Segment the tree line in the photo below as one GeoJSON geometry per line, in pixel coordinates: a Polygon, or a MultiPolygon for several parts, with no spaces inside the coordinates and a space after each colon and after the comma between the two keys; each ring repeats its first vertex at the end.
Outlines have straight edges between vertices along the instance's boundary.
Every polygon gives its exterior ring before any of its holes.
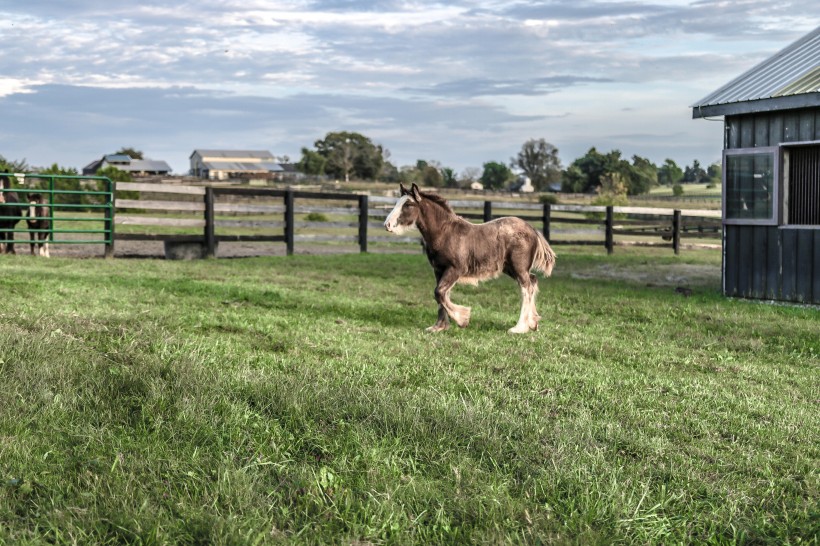
{"type": "MultiPolygon", "coordinates": [[[[435,160],[418,159],[415,164],[398,167],[391,162],[388,150],[359,132],[328,132],[325,137],[314,142],[313,148],[303,147],[295,168],[306,175],[323,176],[345,181],[354,180],[413,183],[428,187],[468,187],[476,181],[486,189],[499,190],[513,188],[526,176],[536,191],[558,191],[576,193],[596,193],[606,196],[642,195],[657,185],[671,186],[677,195],[683,192],[681,184],[692,183],[721,184],[721,164],[713,164],[704,169],[698,160],[681,168],[671,158],[658,166],[646,158],[634,154],[631,159],[624,158],[618,149],[603,153],[593,147],[566,167],[562,167],[558,149],[543,138],[526,140],[517,154],[506,162],[488,161],[479,168],[469,168],[459,173],[435,160]]],[[[77,170],[54,165],[41,169],[32,169],[23,161],[7,161],[0,155],[0,172],[39,172],[44,174],[77,175],[77,170]]],[[[95,174],[117,181],[130,180],[130,175],[112,166],[95,174]]],[[[123,147],[116,153],[142,159],[142,152],[130,147],[123,147]]]]}
{"type": "Polygon", "coordinates": [[[398,167],[391,162],[389,151],[374,143],[370,138],[355,132],[330,132],[322,139],[315,141],[313,149],[303,147],[296,168],[306,175],[327,176],[340,180],[378,180],[388,182],[416,183],[429,187],[467,187],[474,182],[480,182],[485,189],[505,189],[516,183],[521,176],[527,176],[536,191],[558,191],[578,193],[613,192],[634,195],[646,193],[656,185],[679,186],[686,183],[721,184],[721,165],[713,164],[704,169],[698,160],[682,168],[673,159],[667,159],[659,166],[648,159],[637,155],[628,160],[617,149],[602,154],[594,146],[583,156],[576,159],[566,168],[562,167],[557,148],[542,138],[525,141],[517,155],[506,162],[486,161],[481,168],[470,168],[459,174],[435,160],[420,159],[413,165],[398,167]]]}

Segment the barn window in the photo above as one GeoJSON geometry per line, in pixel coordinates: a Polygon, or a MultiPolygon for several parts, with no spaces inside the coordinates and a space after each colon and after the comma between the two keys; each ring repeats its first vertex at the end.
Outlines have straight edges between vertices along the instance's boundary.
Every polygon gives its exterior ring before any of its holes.
{"type": "Polygon", "coordinates": [[[779,152],[777,147],[765,147],[767,148],[733,149],[724,151],[723,216],[725,223],[744,224],[777,224],[778,203],[777,205],[778,163],[779,152]]]}
{"type": "Polygon", "coordinates": [[[820,225],[820,144],[791,146],[785,148],[784,159],[784,174],[786,178],[784,182],[785,199],[785,224],[792,225],[820,225]]]}

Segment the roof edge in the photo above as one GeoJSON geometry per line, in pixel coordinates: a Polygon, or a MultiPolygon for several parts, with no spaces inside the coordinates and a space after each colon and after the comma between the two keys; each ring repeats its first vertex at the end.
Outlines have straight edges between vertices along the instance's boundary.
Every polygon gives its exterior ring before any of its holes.
{"type": "Polygon", "coordinates": [[[748,101],[727,103],[703,106],[697,105],[692,106],[693,119],[699,119],[713,116],[749,114],[803,108],[820,107],[820,92],[793,95],[748,101]]]}

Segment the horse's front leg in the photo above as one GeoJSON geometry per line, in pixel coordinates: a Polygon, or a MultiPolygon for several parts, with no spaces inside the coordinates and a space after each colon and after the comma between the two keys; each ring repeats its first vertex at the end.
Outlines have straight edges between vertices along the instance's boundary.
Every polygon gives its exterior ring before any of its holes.
{"type": "Polygon", "coordinates": [[[538,330],[538,323],[542,317],[536,312],[535,301],[535,297],[538,291],[537,277],[528,273],[520,274],[517,279],[521,290],[522,302],[520,314],[517,324],[508,330],[509,333],[526,333],[530,331],[538,330]]]}
{"type": "Polygon", "coordinates": [[[459,277],[458,272],[451,268],[437,275],[437,284],[434,295],[436,300],[439,305],[438,319],[435,325],[427,329],[428,331],[435,332],[446,329],[449,325],[449,318],[452,318],[458,326],[464,328],[469,324],[471,308],[453,304],[450,299],[449,294],[459,277]]]}

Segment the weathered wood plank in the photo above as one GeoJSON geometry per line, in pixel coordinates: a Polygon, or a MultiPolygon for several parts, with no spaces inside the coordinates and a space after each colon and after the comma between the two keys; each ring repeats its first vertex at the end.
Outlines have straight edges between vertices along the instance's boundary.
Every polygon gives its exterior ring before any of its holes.
{"type": "Polygon", "coordinates": [[[766,267],[767,263],[766,259],[768,251],[768,226],[753,226],[753,254],[749,266],[751,270],[751,289],[753,297],[761,299],[766,298],[766,267]]]}
{"type": "Polygon", "coordinates": [[[813,247],[813,261],[811,278],[812,276],[812,303],[816,304],[820,304],[820,232],[814,230],[813,247]]]}
{"type": "Polygon", "coordinates": [[[141,225],[162,226],[185,227],[205,227],[205,219],[190,219],[170,218],[148,217],[128,215],[117,215],[115,218],[115,224],[122,225],[141,225]]]}
{"type": "Polygon", "coordinates": [[[149,210],[179,211],[200,212],[204,212],[205,208],[204,202],[172,201],[134,200],[128,199],[115,199],[115,208],[127,208],[149,210]]]}
{"type": "Polygon", "coordinates": [[[215,212],[244,213],[283,213],[285,209],[284,205],[256,205],[232,203],[216,203],[214,207],[215,212]]]}
{"type": "Polygon", "coordinates": [[[293,239],[297,242],[342,242],[359,243],[358,236],[359,235],[351,236],[316,235],[312,234],[296,234],[293,239]]]}
{"type": "Polygon", "coordinates": [[[739,226],[731,225],[726,225],[724,228],[724,250],[723,287],[724,295],[729,296],[739,296],[738,285],[739,258],[738,253],[738,236],[739,226]]]}
{"type": "Polygon", "coordinates": [[[801,230],[785,229],[781,229],[782,247],[781,259],[782,263],[782,276],[781,295],[782,299],[789,301],[796,301],[796,295],[797,291],[796,284],[796,274],[797,258],[796,254],[798,249],[797,240],[797,233],[801,230]]]}
{"type": "Polygon", "coordinates": [[[815,272],[813,269],[814,261],[813,256],[814,238],[815,230],[801,230],[797,230],[797,243],[795,274],[795,297],[793,301],[804,303],[810,303],[812,299],[812,277],[815,272]]]}
{"type": "Polygon", "coordinates": [[[217,227],[248,228],[285,228],[285,221],[265,221],[243,220],[215,220],[213,224],[217,227]]]}
{"type": "Polygon", "coordinates": [[[781,248],[782,244],[779,230],[776,226],[772,226],[767,231],[767,236],[768,240],[765,258],[766,264],[766,291],[765,295],[767,299],[779,299],[781,296],[781,282],[782,284],[780,262],[781,248]]]}
{"type": "Polygon", "coordinates": [[[187,195],[205,195],[205,188],[201,187],[181,185],[157,184],[126,182],[116,182],[116,190],[121,191],[151,192],[158,193],[186,194],[187,195]]]}

